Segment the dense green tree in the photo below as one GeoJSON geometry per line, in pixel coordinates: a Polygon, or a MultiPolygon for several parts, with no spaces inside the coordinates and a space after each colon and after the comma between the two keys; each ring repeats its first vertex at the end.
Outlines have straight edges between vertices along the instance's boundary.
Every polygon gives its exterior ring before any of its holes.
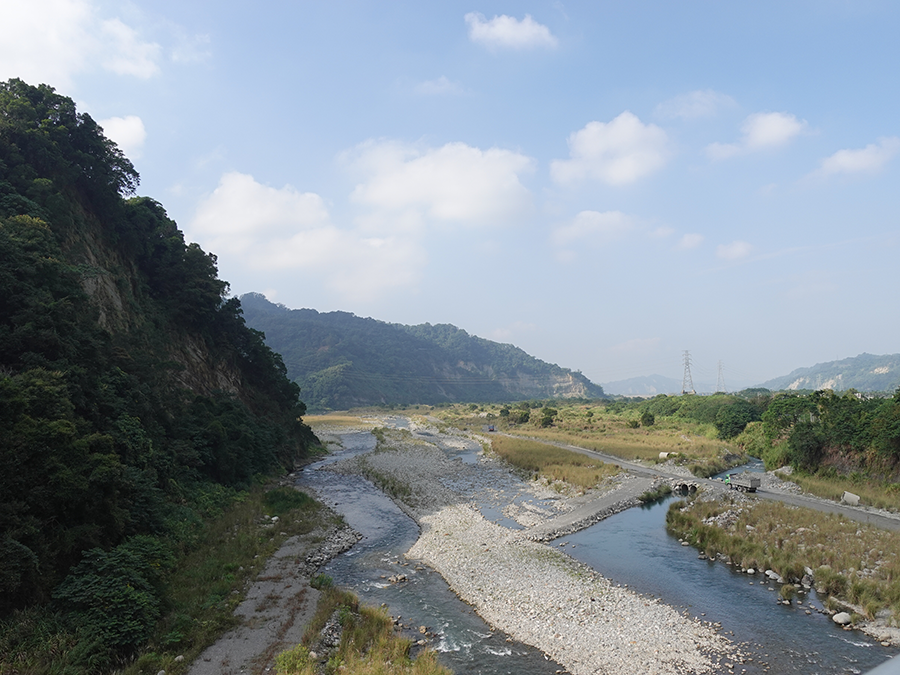
{"type": "Polygon", "coordinates": [[[255,475],[291,466],[314,439],[301,417],[306,411],[280,357],[266,345],[263,334],[246,327],[239,300],[227,297],[228,284],[218,278],[215,256],[186,241],[157,201],[132,195],[139,181],[133,167],[90,117],[76,111],[74,103],[46,86],[33,87],[12,79],[0,85],[0,527],[0,612],[50,600],[51,594],[100,621],[104,605],[92,590],[99,584],[119,598],[107,614],[132,629],[109,643],[123,647],[144,635],[160,601],[157,586],[122,573],[130,581],[113,592],[115,569],[134,569],[135,546],[151,548],[175,532],[173,514],[202,508],[203,495],[250,485],[255,475]],[[132,620],[115,612],[136,612],[132,620]]]}
{"type": "Polygon", "coordinates": [[[730,405],[720,408],[716,415],[715,425],[718,431],[720,438],[727,439],[733,438],[741,433],[749,422],[754,421],[755,411],[753,407],[749,402],[742,400],[738,400],[730,405]]]}

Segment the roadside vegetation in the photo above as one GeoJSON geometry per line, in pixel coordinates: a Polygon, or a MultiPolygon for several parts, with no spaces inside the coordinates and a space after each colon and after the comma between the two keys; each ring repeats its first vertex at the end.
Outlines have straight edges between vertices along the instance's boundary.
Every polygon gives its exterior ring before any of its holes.
{"type": "Polygon", "coordinates": [[[826,470],[821,473],[813,474],[798,472],[792,472],[790,476],[784,477],[800,486],[804,491],[826,499],[840,501],[845,491],[858,495],[862,504],[873,507],[896,512],[900,511],[900,483],[882,480],[875,478],[868,479],[857,473],[852,473],[848,476],[840,476],[835,472],[826,470]]]}
{"type": "Polygon", "coordinates": [[[323,522],[321,506],[306,494],[291,488],[259,485],[247,491],[208,494],[203,517],[184,522],[181,533],[157,544],[149,538],[104,552],[99,549],[87,555],[63,587],[60,603],[17,611],[0,622],[0,672],[24,674],[36,673],[75,674],[116,670],[127,675],[161,671],[174,674],[185,673],[192,659],[237,621],[232,613],[243,597],[249,581],[259,573],[267,558],[290,536],[308,534],[323,522]]]}
{"type": "Polygon", "coordinates": [[[317,580],[323,591],[314,617],[308,626],[301,643],[294,648],[281,653],[275,660],[278,675],[317,675],[324,672],[328,675],[344,672],[359,675],[450,675],[451,671],[439,664],[433,651],[423,649],[414,659],[411,655],[412,641],[395,633],[392,620],[385,610],[361,605],[354,594],[330,586],[330,580],[326,577],[317,580]],[[317,645],[321,632],[330,622],[336,622],[340,627],[340,641],[336,649],[324,651],[317,645]]]}
{"type": "Polygon", "coordinates": [[[680,501],[671,506],[667,516],[667,526],[670,532],[690,543],[712,559],[723,558],[741,569],[753,568],[758,571],[773,570],[792,586],[810,580],[821,596],[833,599],[827,603],[830,609],[839,609],[844,602],[865,618],[873,619],[881,609],[891,609],[895,624],[900,614],[900,533],[882,530],[828,514],[769,501],[746,502],[729,495],[715,502],[696,499],[690,502],[680,501]],[[811,580],[807,568],[812,571],[811,580]]]}

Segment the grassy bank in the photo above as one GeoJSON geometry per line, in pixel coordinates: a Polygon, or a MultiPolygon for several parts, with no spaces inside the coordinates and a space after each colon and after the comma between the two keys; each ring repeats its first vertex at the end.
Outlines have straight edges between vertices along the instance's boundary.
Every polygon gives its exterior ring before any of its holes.
{"type": "Polygon", "coordinates": [[[677,453],[675,461],[688,468],[697,476],[707,477],[744,462],[744,455],[732,445],[716,438],[717,432],[714,426],[680,418],[657,417],[652,424],[642,424],[635,414],[614,412],[603,406],[557,402],[549,415],[546,408],[538,408],[528,411],[496,405],[458,405],[434,411],[442,420],[459,428],[477,430],[489,424],[502,431],[519,436],[572,445],[612,455],[628,461],[651,463],[659,462],[660,453],[677,453]]]}
{"type": "Polygon", "coordinates": [[[340,644],[329,656],[323,672],[330,674],[342,672],[357,675],[451,675],[451,671],[438,664],[434,651],[424,650],[413,659],[410,654],[412,642],[394,633],[392,619],[384,610],[360,605],[354,594],[334,588],[326,588],[319,602],[315,616],[308,627],[301,643],[294,648],[278,655],[276,662],[278,675],[315,675],[322,672],[320,665],[324,655],[315,651],[320,633],[330,620],[336,619],[341,628],[340,644]]]}
{"type": "Polygon", "coordinates": [[[842,519],[838,516],[767,501],[744,503],[727,496],[718,501],[677,502],[670,507],[667,517],[668,529],[711,557],[721,555],[739,567],[774,571],[790,583],[798,583],[804,576],[806,567],[813,570],[814,585],[821,593],[860,606],[869,619],[882,608],[891,608],[895,622],[900,616],[900,533],[885,531],[842,519]]]}
{"type": "Polygon", "coordinates": [[[207,520],[186,522],[179,539],[169,545],[175,556],[171,571],[162,578],[163,611],[148,642],[130,659],[108,663],[93,656],[92,645],[105,635],[78,623],[78,619],[47,607],[17,613],[0,623],[0,672],[25,674],[49,673],[64,675],[116,671],[129,675],[164,670],[171,674],[185,673],[192,659],[236,622],[232,612],[241,600],[249,582],[260,570],[269,556],[290,536],[310,533],[322,522],[322,507],[305,494],[290,488],[269,485],[237,494],[228,506],[212,510],[207,520]],[[184,655],[184,661],[175,662],[177,655],[184,655]],[[279,516],[276,523],[271,516],[279,516]]]}
{"type": "Polygon", "coordinates": [[[620,473],[619,467],[593,459],[579,453],[536,441],[522,438],[511,438],[504,436],[492,436],[491,441],[491,449],[510,464],[526,472],[543,476],[552,481],[562,481],[582,490],[588,489],[596,485],[605,478],[620,473]]]}

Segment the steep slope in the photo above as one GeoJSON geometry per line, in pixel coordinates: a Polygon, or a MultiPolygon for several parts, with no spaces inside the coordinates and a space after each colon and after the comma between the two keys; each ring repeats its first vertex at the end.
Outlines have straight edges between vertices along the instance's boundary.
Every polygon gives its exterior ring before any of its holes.
{"type": "Polygon", "coordinates": [[[471,336],[463,330],[447,324],[408,326],[387,323],[342,312],[321,313],[310,309],[291,310],[272,303],[259,294],[247,294],[240,298],[248,325],[265,333],[267,344],[283,356],[289,377],[301,386],[304,398],[311,409],[345,409],[353,406],[471,401],[507,401],[537,398],[603,397],[603,390],[581,374],[538,360],[516,347],[471,336]]]}
{"type": "Polygon", "coordinates": [[[835,391],[843,391],[849,389],[868,392],[893,392],[900,386],[900,354],[884,355],[874,355],[863,353],[858,356],[797,369],[787,375],[770,380],[758,386],[775,391],[780,390],[810,390],[831,389],[835,391]]]}
{"type": "Polygon", "coordinates": [[[161,205],[149,198],[128,198],[139,184],[137,171],[94,121],[51,88],[12,80],[0,84],[0,489],[0,612],[46,601],[78,561],[101,559],[105,552],[144,536],[130,560],[173,540],[229,490],[249,485],[257,474],[292,465],[315,439],[300,417],[305,411],[280,359],[243,320],[239,301],[226,299],[227,283],[217,278],[216,257],[186,242],[161,205]]]}

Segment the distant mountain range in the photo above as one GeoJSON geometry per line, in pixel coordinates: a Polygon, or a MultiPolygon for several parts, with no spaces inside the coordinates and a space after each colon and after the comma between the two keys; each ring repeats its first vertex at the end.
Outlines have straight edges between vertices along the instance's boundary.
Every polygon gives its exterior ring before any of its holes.
{"type": "MultiPolygon", "coordinates": [[[[787,375],[775,378],[753,387],[764,388],[774,391],[791,390],[810,390],[831,389],[835,391],[853,389],[863,392],[894,392],[900,385],[900,354],[886,355],[874,355],[863,353],[858,356],[796,369],[787,375]]],[[[682,380],[658,375],[651,375],[604,383],[603,388],[608,395],[637,396],[653,396],[659,394],[679,394],[682,389],[682,380]]],[[[694,389],[700,393],[714,392],[714,384],[695,381],[694,389]]]]}
{"type": "Polygon", "coordinates": [[[321,313],[311,309],[292,310],[269,301],[262,294],[250,293],[240,297],[245,322],[251,327],[264,332],[268,346],[282,355],[289,379],[300,385],[302,399],[311,411],[333,410],[372,405],[401,404],[434,404],[446,402],[494,402],[556,398],[601,398],[605,391],[582,374],[536,359],[517,347],[480,338],[449,324],[407,326],[359,317],[347,312],[321,313]]]}
{"type": "Polygon", "coordinates": [[[868,392],[891,392],[900,387],[900,354],[884,355],[874,355],[863,353],[858,356],[797,369],[785,376],[772,379],[758,386],[774,390],[791,390],[806,389],[810,390],[829,389],[840,391],[851,389],[868,392]]]}

